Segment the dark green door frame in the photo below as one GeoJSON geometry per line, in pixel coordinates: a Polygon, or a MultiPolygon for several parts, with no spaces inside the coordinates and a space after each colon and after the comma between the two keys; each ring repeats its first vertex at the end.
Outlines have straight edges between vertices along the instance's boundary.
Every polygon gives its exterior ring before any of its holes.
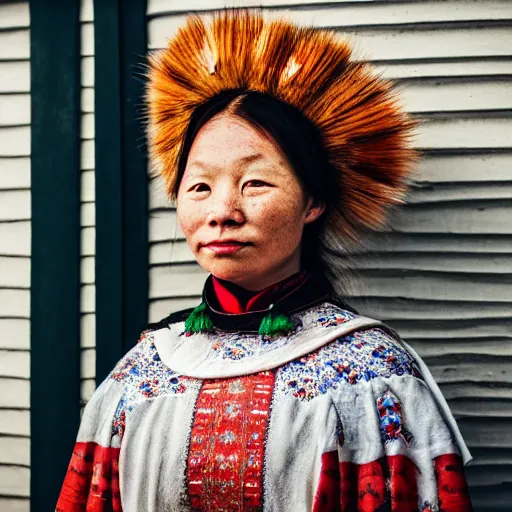
{"type": "Polygon", "coordinates": [[[32,213],[31,303],[31,512],[54,510],[57,498],[71,454],[79,423],[80,411],[80,29],[79,18],[80,0],[58,0],[51,2],[32,0],[30,4],[31,76],[31,179],[32,213]]]}
{"type": "Polygon", "coordinates": [[[98,384],[105,378],[120,357],[135,343],[141,331],[147,324],[148,300],[148,189],[147,162],[141,118],[141,106],[143,94],[142,68],[147,50],[146,0],[94,0],[95,69],[96,237],[96,379],[98,384]]]}
{"type": "MultiPolygon", "coordinates": [[[[79,19],[80,0],[57,0],[50,2],[30,0],[32,146],[31,151],[32,199],[31,346],[31,512],[54,510],[79,426],[80,412],[80,27],[79,19]]],[[[97,380],[101,382],[116,361],[137,339],[138,333],[147,324],[148,286],[148,245],[147,202],[148,184],[143,133],[140,122],[140,105],[143,87],[142,80],[134,78],[146,54],[146,1],[98,0],[94,6],[95,23],[96,200],[97,380]]]]}

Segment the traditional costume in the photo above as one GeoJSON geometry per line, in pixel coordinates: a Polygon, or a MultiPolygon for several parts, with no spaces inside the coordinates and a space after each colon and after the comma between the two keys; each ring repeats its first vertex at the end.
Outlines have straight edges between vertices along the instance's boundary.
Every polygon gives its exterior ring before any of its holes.
{"type": "MultiPolygon", "coordinates": [[[[376,511],[466,512],[472,510],[462,466],[471,458],[444,398],[422,360],[394,332],[377,320],[361,316],[337,298],[332,281],[336,268],[329,277],[306,270],[256,294],[210,276],[205,285],[202,302],[196,309],[175,313],[144,332],[139,342],[120,362],[95,393],[85,409],[78,438],[56,511],[266,511],[281,512],[376,511]]],[[[198,106],[224,90],[255,90],[270,94],[300,109],[320,130],[331,161],[339,171],[342,194],[339,209],[330,213],[323,238],[327,247],[336,248],[339,238],[355,240],[360,229],[382,225],[385,208],[399,201],[406,187],[404,181],[415,155],[407,140],[413,123],[398,107],[389,83],[376,77],[367,64],[351,61],[349,47],[331,33],[300,28],[281,21],[265,21],[261,15],[242,11],[226,11],[209,24],[192,17],[159,56],[151,59],[148,90],[151,146],[172,198],[177,188],[176,164],[190,117],[198,106]]],[[[324,261],[335,266],[331,250],[324,261]]]]}

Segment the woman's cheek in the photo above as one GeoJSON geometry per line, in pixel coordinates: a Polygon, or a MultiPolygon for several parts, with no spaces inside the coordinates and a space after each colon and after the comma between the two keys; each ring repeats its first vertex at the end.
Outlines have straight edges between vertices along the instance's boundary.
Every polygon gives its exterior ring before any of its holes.
{"type": "Polygon", "coordinates": [[[177,214],[179,224],[191,249],[195,252],[195,235],[201,226],[202,224],[202,217],[201,212],[193,208],[187,208],[186,204],[178,207],[177,214]]]}
{"type": "Polygon", "coordinates": [[[291,225],[295,224],[300,216],[300,212],[298,211],[297,196],[296,198],[292,191],[291,194],[281,194],[266,206],[264,214],[268,216],[267,220],[279,219],[280,221],[277,225],[291,225]]]}
{"type": "Polygon", "coordinates": [[[267,239],[272,246],[280,244],[286,241],[292,243],[300,241],[302,230],[302,221],[300,213],[297,209],[297,203],[288,196],[275,198],[271,201],[266,201],[261,204],[257,214],[260,231],[266,234],[267,239]]]}

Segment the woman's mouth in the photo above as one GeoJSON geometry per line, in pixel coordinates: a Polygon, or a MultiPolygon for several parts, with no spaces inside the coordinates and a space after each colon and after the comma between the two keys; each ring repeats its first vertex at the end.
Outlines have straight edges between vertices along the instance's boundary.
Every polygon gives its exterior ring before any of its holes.
{"type": "Polygon", "coordinates": [[[234,254],[243,248],[251,244],[246,242],[242,242],[235,240],[227,240],[225,241],[215,241],[205,244],[201,247],[209,250],[218,255],[229,255],[234,254]]]}

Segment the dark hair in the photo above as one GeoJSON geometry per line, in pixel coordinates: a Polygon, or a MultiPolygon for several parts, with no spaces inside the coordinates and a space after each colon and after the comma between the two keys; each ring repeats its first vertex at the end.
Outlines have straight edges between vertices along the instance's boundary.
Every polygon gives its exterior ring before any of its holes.
{"type": "Polygon", "coordinates": [[[192,114],[178,160],[178,176],[176,188],[178,188],[184,173],[191,146],[200,129],[213,117],[229,108],[231,114],[244,120],[273,139],[281,149],[294,170],[306,193],[316,201],[326,204],[326,212],[315,222],[305,226],[302,247],[302,264],[307,268],[323,267],[319,254],[321,243],[319,237],[329,213],[339,200],[340,192],[339,177],[330,162],[319,131],[309,119],[293,106],[265,93],[243,90],[230,90],[217,95],[200,106],[192,114]]]}

